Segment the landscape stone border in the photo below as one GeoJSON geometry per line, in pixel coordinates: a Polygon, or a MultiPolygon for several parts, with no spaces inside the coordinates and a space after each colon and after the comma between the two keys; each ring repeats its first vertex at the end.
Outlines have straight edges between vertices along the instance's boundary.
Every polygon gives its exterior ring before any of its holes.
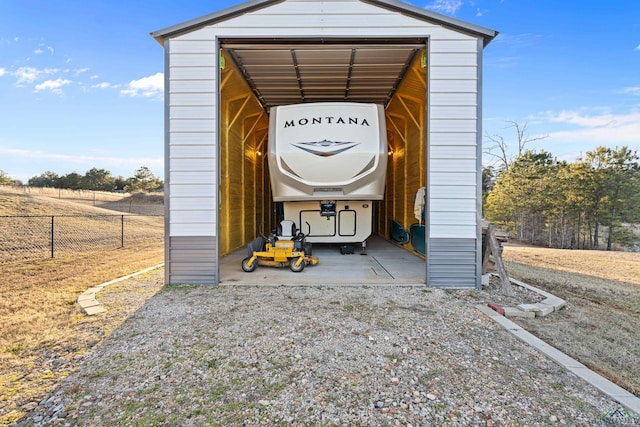
{"type": "Polygon", "coordinates": [[[92,316],[107,311],[96,298],[96,294],[105,287],[125,280],[148,272],[164,266],[164,262],[134,273],[112,280],[90,288],[85,291],[78,297],[77,302],[87,315],[92,316]]]}
{"type": "MultiPolygon", "coordinates": [[[[521,304],[516,307],[502,307],[496,304],[480,305],[476,306],[479,310],[519,339],[542,353],[567,370],[573,373],[615,400],[631,412],[640,415],[640,399],[623,388],[601,376],[569,356],[530,333],[506,317],[542,317],[557,311],[566,305],[566,301],[547,292],[515,279],[509,278],[512,283],[527,289],[546,298],[540,302],[533,304],[521,304]]],[[[488,280],[490,275],[484,275],[483,282],[488,280]]]]}
{"type": "MultiPolygon", "coordinates": [[[[539,302],[531,304],[520,304],[515,307],[503,307],[496,304],[489,304],[488,306],[495,311],[504,316],[509,317],[532,318],[537,317],[543,317],[557,311],[566,306],[566,301],[549,293],[521,281],[509,278],[511,283],[524,288],[540,295],[546,299],[539,302]]],[[[487,284],[491,275],[497,277],[499,276],[493,273],[488,275],[483,276],[483,285],[487,284]]]]}

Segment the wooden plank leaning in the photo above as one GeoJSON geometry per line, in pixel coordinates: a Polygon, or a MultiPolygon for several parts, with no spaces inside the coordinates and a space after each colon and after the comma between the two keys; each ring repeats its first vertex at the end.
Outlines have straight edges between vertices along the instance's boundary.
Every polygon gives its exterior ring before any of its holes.
{"type": "MultiPolygon", "coordinates": [[[[488,246],[499,275],[503,294],[510,297],[515,296],[512,286],[502,259],[500,247],[496,237],[495,227],[490,222],[486,232],[485,240],[488,241],[488,246]]],[[[485,263],[488,258],[488,254],[485,247],[485,252],[483,258],[483,272],[485,269],[485,263]]]]}

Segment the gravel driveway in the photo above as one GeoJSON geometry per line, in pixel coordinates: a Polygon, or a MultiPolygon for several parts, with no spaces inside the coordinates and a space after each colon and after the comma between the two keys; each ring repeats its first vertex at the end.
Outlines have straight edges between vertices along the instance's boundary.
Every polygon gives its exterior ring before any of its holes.
{"type": "Polygon", "coordinates": [[[460,292],[411,287],[226,287],[188,286],[164,288],[118,328],[86,358],[85,362],[20,425],[72,425],[93,426],[120,425],[241,426],[401,426],[471,425],[475,426],[540,425],[595,426],[606,411],[618,408],[615,402],[513,337],[472,306],[488,296],[483,292],[460,292]]]}

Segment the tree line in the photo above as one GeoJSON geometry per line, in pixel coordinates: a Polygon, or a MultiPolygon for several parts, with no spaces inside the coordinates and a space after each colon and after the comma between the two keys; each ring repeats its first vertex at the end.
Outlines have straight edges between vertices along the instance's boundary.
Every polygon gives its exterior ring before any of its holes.
{"type": "MultiPolygon", "coordinates": [[[[60,176],[54,172],[47,171],[37,176],[30,178],[27,185],[34,187],[44,187],[77,190],[110,191],[125,191],[129,192],[140,191],[159,191],[163,190],[164,185],[163,181],[154,175],[149,168],[144,165],[137,169],[132,177],[126,178],[121,176],[117,177],[112,176],[109,170],[96,168],[92,168],[83,175],[74,172],[60,176]]],[[[7,174],[0,170],[0,185],[22,185],[22,183],[11,179],[7,174]]]]}
{"type": "Polygon", "coordinates": [[[0,185],[14,185],[19,184],[21,183],[17,182],[11,178],[8,174],[1,170],[0,171],[0,185]]]}
{"type": "Polygon", "coordinates": [[[573,162],[559,161],[548,152],[524,149],[524,144],[519,144],[519,152],[516,158],[503,164],[499,171],[490,167],[484,168],[482,176],[485,218],[510,231],[516,239],[534,244],[560,248],[600,249],[604,247],[610,251],[616,244],[627,246],[633,243],[635,238],[631,225],[640,223],[640,170],[638,153],[625,146],[613,149],[600,146],[573,162]]]}

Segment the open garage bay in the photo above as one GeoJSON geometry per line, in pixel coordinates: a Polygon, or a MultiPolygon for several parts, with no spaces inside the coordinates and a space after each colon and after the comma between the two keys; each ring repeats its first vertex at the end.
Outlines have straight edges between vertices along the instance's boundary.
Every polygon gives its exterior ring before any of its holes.
{"type": "Polygon", "coordinates": [[[247,247],[237,251],[222,259],[220,263],[220,284],[302,285],[306,284],[325,285],[424,285],[426,262],[418,256],[379,237],[372,237],[367,242],[366,254],[361,254],[361,248],[356,246],[354,255],[342,255],[338,245],[313,244],[313,255],[320,259],[317,265],[309,265],[301,273],[294,273],[286,266],[282,268],[263,266],[259,266],[254,272],[246,273],[241,269],[241,262],[248,254],[247,247]]]}

